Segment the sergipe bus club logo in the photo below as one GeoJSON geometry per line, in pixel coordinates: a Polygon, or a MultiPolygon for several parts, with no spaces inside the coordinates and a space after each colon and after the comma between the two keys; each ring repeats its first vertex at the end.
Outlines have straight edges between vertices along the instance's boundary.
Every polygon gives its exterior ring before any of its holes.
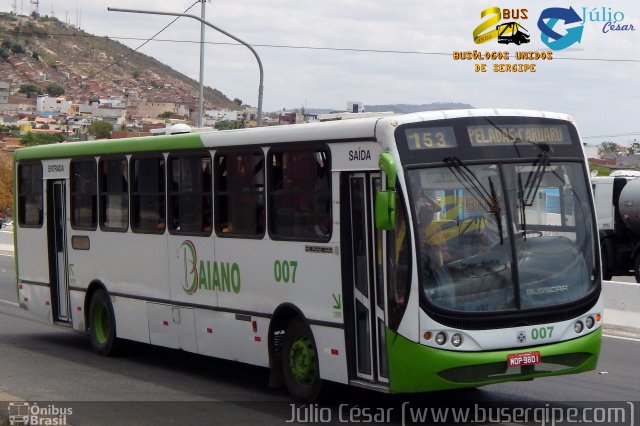
{"type": "MultiPolygon", "coordinates": [[[[525,8],[508,8],[490,7],[483,10],[480,15],[484,21],[473,30],[473,39],[476,44],[481,44],[497,38],[497,43],[506,44],[513,43],[517,45],[531,42],[528,30],[518,21],[528,20],[530,12],[525,8]]],[[[585,22],[571,6],[567,8],[557,7],[548,8],[542,11],[537,22],[537,27],[541,32],[541,41],[552,50],[561,50],[581,42],[585,22]]]]}
{"type": "MultiPolygon", "coordinates": [[[[536,26],[540,33],[540,41],[550,49],[554,51],[563,50],[581,43],[586,24],[601,24],[601,34],[612,34],[637,30],[632,24],[625,22],[625,15],[623,11],[604,6],[592,7],[570,7],[552,7],[542,10],[536,22],[536,26]]],[[[483,21],[473,30],[473,39],[476,44],[482,44],[495,39],[500,43],[506,44],[513,43],[518,45],[531,42],[529,33],[522,23],[532,17],[529,9],[523,8],[502,8],[494,6],[482,10],[479,16],[483,21]]]]}
{"type": "Polygon", "coordinates": [[[473,32],[473,36],[475,44],[482,44],[494,39],[501,43],[505,44],[514,43],[518,45],[530,42],[528,31],[516,20],[524,20],[528,19],[528,9],[524,8],[512,9],[502,9],[498,7],[490,7],[481,11],[481,19],[485,19],[473,32]],[[499,23],[503,20],[508,21],[504,23],[499,23]]]}

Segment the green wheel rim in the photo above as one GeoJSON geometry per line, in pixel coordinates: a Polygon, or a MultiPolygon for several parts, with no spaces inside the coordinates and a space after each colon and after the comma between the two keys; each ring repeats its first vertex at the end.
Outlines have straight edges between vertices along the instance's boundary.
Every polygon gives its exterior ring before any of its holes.
{"type": "Polygon", "coordinates": [[[312,383],[315,377],[316,371],[316,360],[314,348],[310,338],[306,336],[302,336],[297,338],[290,348],[289,355],[289,366],[295,380],[299,383],[304,385],[308,385],[312,383]]]}
{"type": "Polygon", "coordinates": [[[107,307],[103,304],[99,304],[96,308],[93,321],[93,325],[94,335],[97,341],[101,344],[105,344],[108,340],[110,327],[109,318],[107,311],[107,307]]]}

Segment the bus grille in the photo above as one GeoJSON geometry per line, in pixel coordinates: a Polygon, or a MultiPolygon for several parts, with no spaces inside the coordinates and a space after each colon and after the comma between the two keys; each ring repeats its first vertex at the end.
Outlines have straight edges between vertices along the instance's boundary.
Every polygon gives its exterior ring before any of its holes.
{"type": "Polygon", "coordinates": [[[440,377],[451,382],[458,383],[474,383],[491,382],[497,379],[505,378],[516,379],[519,377],[529,377],[533,374],[540,374],[558,372],[578,367],[586,361],[592,355],[588,353],[572,353],[568,354],[555,355],[542,358],[542,363],[529,366],[507,367],[507,362],[505,361],[479,365],[473,365],[453,368],[437,373],[440,377]]]}

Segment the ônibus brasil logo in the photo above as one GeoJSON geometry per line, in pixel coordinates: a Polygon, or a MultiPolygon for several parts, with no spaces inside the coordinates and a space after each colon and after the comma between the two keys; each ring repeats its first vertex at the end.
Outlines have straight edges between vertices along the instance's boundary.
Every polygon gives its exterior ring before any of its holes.
{"type": "Polygon", "coordinates": [[[194,295],[198,289],[212,291],[239,293],[241,286],[240,269],[237,263],[221,262],[210,260],[199,260],[196,248],[192,241],[184,240],[178,249],[178,258],[182,257],[184,272],[182,284],[182,288],[187,295],[194,295]]]}

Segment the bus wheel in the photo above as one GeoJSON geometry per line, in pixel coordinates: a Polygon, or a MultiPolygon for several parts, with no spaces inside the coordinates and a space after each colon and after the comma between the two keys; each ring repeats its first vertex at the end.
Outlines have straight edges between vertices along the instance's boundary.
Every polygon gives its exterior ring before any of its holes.
{"type": "Polygon", "coordinates": [[[116,346],[115,324],[115,318],[112,305],[108,294],[103,290],[98,290],[93,295],[90,302],[89,321],[89,325],[90,337],[93,350],[97,353],[104,356],[109,356],[113,354],[116,346]]]}
{"type": "Polygon", "coordinates": [[[317,351],[314,339],[310,329],[301,319],[295,319],[288,324],[285,333],[282,356],[282,367],[285,384],[291,396],[296,399],[307,402],[311,402],[318,398],[322,384],[319,373],[317,351]]]}

